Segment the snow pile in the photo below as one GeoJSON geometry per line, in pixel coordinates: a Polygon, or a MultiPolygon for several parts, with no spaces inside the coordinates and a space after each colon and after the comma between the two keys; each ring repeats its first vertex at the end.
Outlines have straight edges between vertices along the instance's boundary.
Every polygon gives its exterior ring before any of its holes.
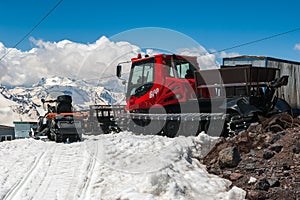
{"type": "Polygon", "coordinates": [[[83,142],[68,144],[62,144],[51,142],[45,142],[28,139],[0,143],[0,156],[5,158],[0,161],[0,199],[109,199],[147,199],[151,200],[180,199],[244,199],[245,191],[235,187],[230,189],[230,181],[208,174],[206,167],[199,162],[197,158],[201,158],[214,146],[218,139],[202,134],[197,137],[185,137],[169,138],[158,136],[140,136],[125,132],[118,134],[91,136],[86,136],[83,142]]]}

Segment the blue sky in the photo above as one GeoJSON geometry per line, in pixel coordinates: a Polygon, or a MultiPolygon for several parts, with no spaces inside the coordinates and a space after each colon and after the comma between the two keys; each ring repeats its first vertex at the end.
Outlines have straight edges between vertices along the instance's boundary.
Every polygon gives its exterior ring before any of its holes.
{"type": "MultiPolygon", "coordinates": [[[[117,1],[81,0],[64,0],[58,8],[30,35],[36,39],[42,39],[46,41],[60,41],[64,39],[82,43],[93,43],[103,35],[110,37],[123,31],[143,27],[159,27],[172,29],[188,35],[209,50],[213,49],[219,50],[293,29],[300,27],[300,17],[298,13],[300,6],[300,1],[295,0],[277,1],[264,1],[260,0],[244,1],[161,1],[154,0],[150,1],[117,1]]],[[[55,5],[58,0],[13,0],[5,1],[0,2],[0,40],[6,47],[11,47],[18,41],[55,5]]],[[[300,43],[300,31],[292,33],[258,43],[227,51],[227,53],[236,52],[242,55],[262,55],[300,61],[300,51],[295,49],[295,45],[300,43]]],[[[29,50],[34,46],[27,38],[18,48],[22,50],[29,50]]]]}

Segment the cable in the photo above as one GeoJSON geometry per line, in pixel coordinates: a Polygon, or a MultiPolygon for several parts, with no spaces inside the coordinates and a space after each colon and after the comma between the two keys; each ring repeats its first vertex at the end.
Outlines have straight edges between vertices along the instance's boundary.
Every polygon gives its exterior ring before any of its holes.
{"type": "Polygon", "coordinates": [[[244,43],[242,43],[238,45],[222,49],[223,50],[212,51],[214,52],[210,52],[207,54],[215,54],[220,53],[220,52],[229,50],[237,48],[244,46],[245,46],[256,43],[266,40],[274,38],[280,36],[294,32],[298,31],[300,30],[300,26],[299,28],[294,29],[284,32],[283,32],[273,35],[259,39],[244,43]]]}
{"type": "Polygon", "coordinates": [[[17,42],[11,49],[7,51],[7,53],[3,55],[0,59],[0,62],[5,57],[15,48],[27,38],[41,23],[56,9],[63,1],[64,0],[60,0],[59,2],[55,4],[53,8],[42,18],[38,22],[32,29],[17,42]]]}

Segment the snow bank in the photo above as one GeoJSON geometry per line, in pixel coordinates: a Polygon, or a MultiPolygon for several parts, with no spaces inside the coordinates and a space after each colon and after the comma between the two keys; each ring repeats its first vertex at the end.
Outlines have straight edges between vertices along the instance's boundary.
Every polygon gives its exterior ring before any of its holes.
{"type": "Polygon", "coordinates": [[[96,199],[99,195],[104,199],[205,199],[242,199],[246,196],[244,191],[236,187],[229,189],[231,182],[208,173],[204,165],[201,164],[198,159],[206,155],[219,139],[202,134],[197,137],[185,137],[169,138],[157,136],[139,136],[124,132],[123,133],[114,135],[104,135],[89,138],[97,141],[90,144],[88,149],[91,153],[97,151],[95,155],[100,165],[93,180],[99,190],[91,191],[87,199],[96,199]]]}
{"type": "Polygon", "coordinates": [[[230,189],[230,181],[218,177],[207,173],[205,166],[197,160],[205,155],[214,145],[218,139],[201,134],[197,137],[179,137],[174,139],[157,136],[140,136],[125,132],[118,134],[91,136],[86,136],[83,142],[68,144],[59,144],[52,142],[45,142],[28,139],[0,143],[0,156],[5,159],[0,159],[0,199],[110,199],[146,199],[150,200],[185,199],[244,199],[245,191],[235,187],[230,189]]]}

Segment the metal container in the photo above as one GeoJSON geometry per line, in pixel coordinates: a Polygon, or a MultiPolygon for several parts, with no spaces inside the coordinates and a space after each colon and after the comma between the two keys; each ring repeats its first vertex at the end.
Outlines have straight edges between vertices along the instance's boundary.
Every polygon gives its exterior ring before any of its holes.
{"type": "Polygon", "coordinates": [[[261,56],[237,56],[239,57],[223,58],[223,66],[251,65],[255,67],[275,68],[279,68],[279,76],[287,75],[289,76],[288,85],[279,89],[279,97],[284,99],[294,108],[300,108],[300,89],[299,91],[300,85],[300,62],[291,61],[269,57],[261,56]]]}
{"type": "Polygon", "coordinates": [[[16,139],[21,138],[26,138],[30,137],[30,135],[32,128],[34,131],[37,127],[37,123],[35,122],[14,122],[15,128],[15,137],[16,139]]]}

